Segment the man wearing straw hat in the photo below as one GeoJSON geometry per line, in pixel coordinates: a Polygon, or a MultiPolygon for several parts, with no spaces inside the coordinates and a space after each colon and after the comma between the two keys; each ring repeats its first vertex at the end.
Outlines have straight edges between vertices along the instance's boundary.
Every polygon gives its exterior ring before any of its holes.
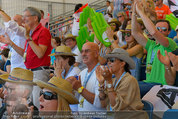
{"type": "Polygon", "coordinates": [[[98,90],[99,86],[98,86],[99,84],[96,78],[95,68],[99,65],[98,59],[99,53],[99,48],[97,44],[90,42],[88,42],[84,44],[82,48],[82,56],[84,64],[88,65],[87,66],[87,68],[82,71],[79,76],[79,77],[78,81],[75,77],[72,77],[68,78],[68,82],[69,80],[72,84],[74,90],[77,90],[80,95],[79,100],[78,111],[101,111],[106,109],[102,108],[101,107],[101,106],[99,98],[99,92],[98,90]]]}
{"type": "Polygon", "coordinates": [[[82,70],[87,67],[83,64],[82,59],[82,57],[80,52],[77,46],[76,37],[71,34],[67,34],[63,40],[63,44],[71,48],[73,54],[74,53],[78,56],[75,56],[75,60],[76,60],[75,66],[77,66],[82,70]]]}
{"type": "MultiPolygon", "coordinates": [[[[33,81],[33,72],[25,69],[19,68],[14,68],[10,74],[6,74],[0,75],[0,77],[4,82],[5,80],[3,95],[4,93],[4,98],[7,102],[9,100],[6,100],[9,95],[15,95],[17,99],[18,102],[20,102],[28,107],[33,106],[33,102],[32,104],[30,97],[33,89],[33,85],[35,85],[35,83],[33,81]]],[[[34,107],[30,107],[32,108],[36,111],[38,110],[35,106],[34,107]]],[[[37,115],[38,113],[37,111],[37,113],[35,112],[37,115]]]]}

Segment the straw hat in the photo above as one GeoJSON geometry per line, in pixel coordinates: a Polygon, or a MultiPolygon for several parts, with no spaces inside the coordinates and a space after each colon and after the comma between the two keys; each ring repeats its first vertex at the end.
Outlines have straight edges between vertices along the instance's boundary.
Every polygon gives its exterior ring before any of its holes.
{"type": "Polygon", "coordinates": [[[129,69],[135,69],[135,63],[133,59],[131,58],[126,50],[119,48],[115,48],[111,53],[107,54],[104,58],[117,58],[124,61],[125,62],[129,64],[129,69]]]}
{"type": "Polygon", "coordinates": [[[52,77],[46,84],[45,82],[38,80],[34,82],[39,86],[39,87],[48,89],[55,92],[62,97],[67,100],[69,104],[78,104],[78,100],[77,99],[72,93],[72,85],[67,81],[61,78],[56,77],[52,77]]]}
{"type": "Polygon", "coordinates": [[[131,32],[131,24],[127,25],[127,26],[125,30],[119,30],[122,32],[131,32]]]}
{"type": "Polygon", "coordinates": [[[33,81],[33,72],[22,68],[14,68],[10,74],[6,74],[0,75],[0,78],[4,81],[14,83],[23,84],[32,85],[36,85],[33,81]]]}
{"type": "Polygon", "coordinates": [[[49,55],[50,56],[62,55],[71,56],[77,56],[77,55],[71,52],[71,48],[66,46],[58,46],[55,51],[56,52],[49,55]]]}
{"type": "Polygon", "coordinates": [[[63,42],[64,44],[67,39],[72,39],[76,40],[76,36],[74,36],[70,33],[66,35],[62,42],[63,42]]]}
{"type": "Polygon", "coordinates": [[[114,18],[109,22],[107,23],[109,24],[113,23],[118,24],[119,28],[121,25],[121,23],[115,18],[114,18]]]}

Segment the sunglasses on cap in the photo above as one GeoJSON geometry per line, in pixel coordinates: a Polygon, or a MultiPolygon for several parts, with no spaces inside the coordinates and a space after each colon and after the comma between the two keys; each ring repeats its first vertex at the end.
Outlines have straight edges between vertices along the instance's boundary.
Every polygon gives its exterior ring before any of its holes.
{"type": "Polygon", "coordinates": [[[158,31],[159,29],[159,32],[161,28],[162,30],[163,31],[167,31],[167,28],[165,27],[156,27],[158,31]]]}
{"type": "Polygon", "coordinates": [[[158,2],[160,0],[154,0],[154,2],[158,2]]]}
{"type": "Polygon", "coordinates": [[[123,33],[124,38],[125,36],[130,37],[131,35],[131,33],[129,32],[125,33],[123,33]]]}
{"type": "Polygon", "coordinates": [[[114,63],[117,58],[108,58],[107,61],[108,62],[114,63]]]}
{"type": "Polygon", "coordinates": [[[57,99],[57,94],[53,94],[52,92],[44,91],[46,92],[40,91],[40,97],[42,94],[45,100],[50,100],[57,99]]]}

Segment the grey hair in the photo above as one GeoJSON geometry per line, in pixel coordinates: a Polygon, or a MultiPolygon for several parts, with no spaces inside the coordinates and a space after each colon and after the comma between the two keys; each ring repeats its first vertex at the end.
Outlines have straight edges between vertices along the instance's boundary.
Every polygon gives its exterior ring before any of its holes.
{"type": "Polygon", "coordinates": [[[41,14],[40,10],[34,7],[28,7],[24,9],[24,13],[25,11],[29,11],[31,14],[31,15],[39,17],[38,18],[38,22],[40,22],[41,18],[41,14]]]}

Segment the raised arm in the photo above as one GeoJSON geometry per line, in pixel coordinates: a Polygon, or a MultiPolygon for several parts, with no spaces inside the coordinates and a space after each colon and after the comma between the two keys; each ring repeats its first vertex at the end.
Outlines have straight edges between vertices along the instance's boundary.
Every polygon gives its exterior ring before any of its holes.
{"type": "Polygon", "coordinates": [[[132,14],[132,19],[131,23],[132,27],[131,32],[133,36],[138,43],[144,47],[146,46],[147,40],[143,34],[140,27],[139,23],[137,22],[136,11],[136,2],[134,2],[132,14]]]}
{"type": "Polygon", "coordinates": [[[23,57],[24,53],[24,49],[23,49],[19,47],[13,42],[12,42],[7,33],[6,32],[6,37],[2,35],[0,37],[0,42],[10,45],[17,53],[23,57]]]}
{"type": "Polygon", "coordinates": [[[7,15],[4,11],[0,9],[0,15],[5,22],[7,22],[11,20],[11,17],[7,15]]]}
{"type": "Polygon", "coordinates": [[[158,58],[160,61],[160,62],[164,64],[165,68],[165,78],[168,85],[174,85],[175,80],[176,76],[176,70],[175,72],[174,68],[172,68],[170,64],[170,60],[168,56],[167,51],[165,51],[165,56],[164,56],[160,53],[160,49],[157,54],[158,58]]]}
{"type": "Polygon", "coordinates": [[[149,32],[150,34],[151,35],[162,45],[166,47],[170,46],[169,45],[169,42],[167,38],[165,37],[167,36],[165,36],[157,30],[155,26],[152,22],[148,17],[142,10],[143,9],[141,5],[138,0],[135,1],[136,7],[136,11],[139,15],[144,23],[144,24],[146,28],[149,32]]]}

